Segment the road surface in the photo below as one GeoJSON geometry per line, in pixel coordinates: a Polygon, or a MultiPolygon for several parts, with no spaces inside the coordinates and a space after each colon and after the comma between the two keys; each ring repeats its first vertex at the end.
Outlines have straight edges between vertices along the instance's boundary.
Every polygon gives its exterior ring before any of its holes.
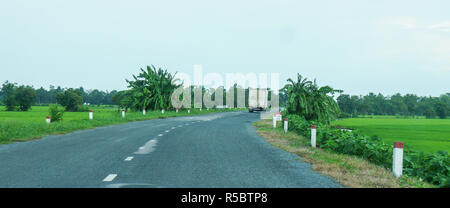
{"type": "Polygon", "coordinates": [[[316,187],[343,187],[330,178],[314,172],[309,164],[301,162],[299,157],[272,146],[257,134],[251,123],[259,119],[259,113],[237,112],[229,112],[195,116],[149,120],[80,131],[64,135],[50,136],[37,140],[0,146],[0,187],[109,187],[114,188],[123,187],[180,188],[217,187],[239,188],[316,187]]]}

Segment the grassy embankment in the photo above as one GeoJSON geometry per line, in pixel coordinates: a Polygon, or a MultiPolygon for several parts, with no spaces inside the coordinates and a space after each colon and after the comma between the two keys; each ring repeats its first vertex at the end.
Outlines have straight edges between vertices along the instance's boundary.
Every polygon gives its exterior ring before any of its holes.
{"type": "Polygon", "coordinates": [[[88,112],[64,112],[63,121],[49,124],[45,124],[45,117],[49,115],[47,106],[34,106],[29,112],[10,112],[4,111],[4,106],[0,106],[0,144],[5,144],[30,140],[33,139],[37,139],[47,135],[56,134],[62,134],[72,132],[78,130],[93,128],[113,124],[118,124],[127,122],[171,117],[203,114],[219,112],[234,111],[238,111],[243,109],[211,109],[207,110],[191,109],[190,115],[186,110],[181,110],[177,113],[174,111],[167,111],[163,114],[159,111],[153,111],[147,112],[145,116],[140,112],[126,112],[126,118],[122,118],[121,114],[116,108],[96,107],[89,108],[94,111],[94,120],[88,120],[88,112]]]}
{"type": "Polygon", "coordinates": [[[336,126],[359,130],[366,135],[371,136],[377,136],[387,143],[392,143],[396,141],[404,142],[404,144],[416,150],[420,150],[429,153],[436,152],[439,150],[450,150],[450,119],[436,119],[414,118],[398,118],[391,116],[374,116],[376,117],[358,118],[351,118],[334,121],[332,124],[336,126]]]}
{"type": "Polygon", "coordinates": [[[309,141],[303,137],[293,132],[284,133],[279,121],[278,128],[273,129],[271,120],[263,120],[254,123],[254,126],[257,127],[259,135],[265,138],[271,144],[286,151],[299,155],[303,161],[310,163],[315,171],[334,178],[341,184],[348,187],[358,188],[362,187],[369,188],[386,188],[409,187],[434,187],[434,186],[416,179],[404,176],[399,179],[395,178],[390,170],[373,164],[365,160],[358,157],[341,154],[326,150],[310,147],[309,141]]]}

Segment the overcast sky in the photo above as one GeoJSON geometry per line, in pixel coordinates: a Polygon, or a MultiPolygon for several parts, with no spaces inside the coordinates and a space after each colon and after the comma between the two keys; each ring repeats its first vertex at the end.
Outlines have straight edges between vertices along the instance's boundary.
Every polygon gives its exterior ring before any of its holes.
{"type": "Polygon", "coordinates": [[[436,96],[450,91],[450,1],[374,0],[337,1],[261,0],[248,1],[236,0],[217,1],[211,0],[165,1],[103,0],[50,1],[46,0],[11,1],[1,0],[0,8],[0,82],[7,80],[36,87],[54,85],[66,87],[83,87],[87,89],[117,90],[126,89],[125,79],[138,72],[139,68],[151,64],[165,68],[172,72],[192,73],[194,64],[202,64],[204,72],[278,72],[283,82],[289,77],[294,77],[297,72],[311,79],[316,78],[319,84],[341,89],[350,94],[365,94],[373,92],[391,95],[396,92],[436,96]]]}

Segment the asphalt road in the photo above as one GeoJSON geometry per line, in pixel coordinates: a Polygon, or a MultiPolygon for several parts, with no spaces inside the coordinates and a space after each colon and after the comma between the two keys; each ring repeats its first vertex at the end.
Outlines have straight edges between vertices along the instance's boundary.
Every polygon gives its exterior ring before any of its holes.
{"type": "Polygon", "coordinates": [[[0,146],[0,187],[151,187],[187,187],[191,188],[202,187],[260,188],[271,187],[343,187],[330,178],[314,172],[309,164],[302,162],[299,157],[272,146],[259,136],[251,123],[259,119],[259,113],[231,112],[205,115],[141,121],[80,131],[64,135],[50,136],[37,140],[0,146]]]}

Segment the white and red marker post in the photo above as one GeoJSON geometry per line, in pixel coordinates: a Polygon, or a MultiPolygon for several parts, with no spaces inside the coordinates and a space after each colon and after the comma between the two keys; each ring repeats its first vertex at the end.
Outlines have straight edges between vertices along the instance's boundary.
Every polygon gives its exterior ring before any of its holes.
{"type": "Polygon", "coordinates": [[[285,118],[284,123],[284,132],[287,133],[288,129],[288,120],[289,119],[285,118]]]}
{"type": "Polygon", "coordinates": [[[49,124],[51,123],[51,120],[50,116],[46,116],[46,123],[49,124]]]}
{"type": "Polygon", "coordinates": [[[401,142],[394,142],[393,159],[393,172],[394,176],[398,178],[402,175],[403,163],[403,143],[401,142]]]}
{"type": "Polygon", "coordinates": [[[276,124],[277,120],[276,114],[274,114],[273,117],[273,128],[276,128],[276,124]]]}
{"type": "Polygon", "coordinates": [[[89,119],[92,120],[93,120],[93,112],[91,109],[89,112],[89,119]]]}
{"type": "Polygon", "coordinates": [[[125,118],[125,110],[122,110],[122,117],[125,118]]]}
{"type": "Polygon", "coordinates": [[[316,147],[316,125],[312,125],[311,130],[311,145],[312,147],[316,147]]]}

